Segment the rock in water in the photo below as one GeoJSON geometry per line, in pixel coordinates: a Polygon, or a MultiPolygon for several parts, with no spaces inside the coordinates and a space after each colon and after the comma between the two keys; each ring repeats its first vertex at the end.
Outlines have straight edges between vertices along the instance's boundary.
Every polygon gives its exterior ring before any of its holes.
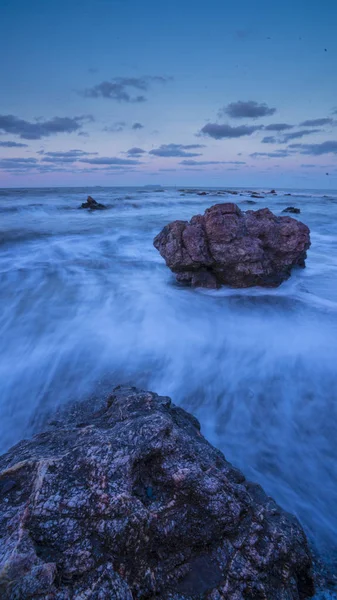
{"type": "Polygon", "coordinates": [[[90,196],[89,195],[86,202],[81,204],[80,208],[94,210],[100,210],[108,208],[104,205],[99,203],[90,196]]]}
{"type": "Polygon", "coordinates": [[[299,208],[293,207],[291,206],[286,208],[281,212],[286,212],[296,214],[300,214],[300,212],[301,212],[299,208]]]}
{"type": "Polygon", "coordinates": [[[154,239],[154,245],[166,261],[167,266],[177,275],[177,280],[188,285],[214,288],[226,284],[236,288],[255,286],[276,287],[289,277],[293,266],[305,267],[306,250],[310,247],[310,232],[308,226],[288,216],[281,217],[275,216],[268,208],[252,211],[242,212],[235,203],[216,204],[205,211],[204,215],[196,215],[189,221],[175,221],[166,226],[154,239]]]}
{"type": "Polygon", "coordinates": [[[248,482],[201,434],[198,420],[172,404],[169,398],[131,388],[116,388],[105,406],[97,413],[84,406],[77,414],[59,421],[55,428],[18,444],[0,459],[0,600],[131,600],[305,600],[314,594],[310,556],[305,535],[297,520],[282,510],[258,486],[248,482]]]}

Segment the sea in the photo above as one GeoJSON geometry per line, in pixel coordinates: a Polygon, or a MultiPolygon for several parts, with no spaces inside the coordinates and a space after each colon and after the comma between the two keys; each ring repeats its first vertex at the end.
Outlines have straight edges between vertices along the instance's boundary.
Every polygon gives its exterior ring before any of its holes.
{"type": "Polygon", "coordinates": [[[192,412],[200,421],[203,434],[249,479],[259,483],[283,508],[299,517],[314,550],[328,572],[329,590],[321,598],[336,598],[337,568],[337,190],[278,190],[274,195],[268,190],[151,187],[0,189],[0,452],[5,452],[11,445],[40,431],[54,409],[90,397],[94,403],[108,395],[116,384],[130,384],[171,397],[175,403],[192,412]],[[239,290],[224,287],[215,291],[180,287],[153,245],[153,237],[173,219],[188,219],[218,202],[236,202],[243,211],[267,207],[279,216],[288,205],[300,208],[300,215],[290,215],[305,222],[311,230],[311,243],[305,269],[294,270],[290,279],[276,289],[255,288],[239,290]],[[78,209],[88,195],[109,208],[103,212],[78,209]],[[252,190],[263,195],[250,205],[252,190]]]}

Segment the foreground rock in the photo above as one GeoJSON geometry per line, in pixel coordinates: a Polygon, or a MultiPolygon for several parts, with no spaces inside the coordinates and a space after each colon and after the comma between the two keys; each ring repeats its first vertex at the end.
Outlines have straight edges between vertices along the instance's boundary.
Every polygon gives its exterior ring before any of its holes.
{"type": "Polygon", "coordinates": [[[256,485],[252,484],[202,437],[197,419],[171,403],[169,398],[130,388],[116,388],[104,408],[95,414],[85,407],[77,412],[77,418],[62,419],[54,429],[18,444],[0,459],[0,596],[2,600],[136,600],[305,600],[313,595],[311,561],[305,536],[297,520],[284,512],[256,485]]]}
{"type": "Polygon", "coordinates": [[[204,215],[196,215],[189,221],[175,221],[166,226],[154,239],[154,245],[166,261],[167,266],[175,273],[178,281],[188,285],[215,288],[225,284],[238,288],[254,286],[276,287],[289,277],[293,266],[305,267],[306,250],[310,247],[310,232],[306,225],[290,217],[277,217],[267,208],[255,211],[242,212],[235,203],[216,204],[205,211],[204,215]]]}
{"type": "Polygon", "coordinates": [[[84,204],[83,202],[79,208],[85,209],[96,210],[103,210],[107,208],[105,205],[99,203],[90,196],[88,196],[87,200],[84,204]]]}

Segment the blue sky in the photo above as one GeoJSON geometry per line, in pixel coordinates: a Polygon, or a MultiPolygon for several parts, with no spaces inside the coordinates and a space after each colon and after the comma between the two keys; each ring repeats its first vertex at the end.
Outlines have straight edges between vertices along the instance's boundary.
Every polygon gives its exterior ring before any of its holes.
{"type": "Polygon", "coordinates": [[[268,0],[172,0],[168,1],[150,0],[0,0],[0,82],[0,186],[89,185],[135,185],[153,183],[180,185],[264,186],[337,188],[337,2],[333,0],[284,0],[280,2],[268,0]]]}

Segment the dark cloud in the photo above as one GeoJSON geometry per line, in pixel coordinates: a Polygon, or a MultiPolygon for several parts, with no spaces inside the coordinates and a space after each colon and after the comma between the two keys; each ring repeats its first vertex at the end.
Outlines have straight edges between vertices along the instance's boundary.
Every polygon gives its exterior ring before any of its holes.
{"type": "Polygon", "coordinates": [[[277,109],[268,107],[266,103],[259,103],[255,101],[239,101],[231,103],[226,107],[220,110],[219,114],[222,115],[226,114],[233,118],[256,118],[273,115],[277,109]]]}
{"type": "Polygon", "coordinates": [[[226,164],[237,165],[241,165],[246,164],[245,162],[241,161],[206,161],[188,160],[188,159],[180,162],[179,164],[187,166],[192,166],[213,165],[222,165],[226,164]]]}
{"type": "Polygon", "coordinates": [[[291,129],[295,126],[284,123],[274,123],[276,124],[272,124],[265,126],[265,130],[270,131],[280,132],[291,129]]]}
{"type": "Polygon", "coordinates": [[[135,95],[135,91],[148,91],[153,83],[158,83],[165,84],[173,78],[160,76],[144,76],[142,77],[116,77],[109,81],[104,81],[92,87],[85,90],[82,94],[86,97],[96,98],[100,97],[120,102],[135,103],[140,103],[146,101],[147,98],[142,94],[135,95]]]}
{"type": "Polygon", "coordinates": [[[277,143],[277,139],[273,136],[267,136],[262,139],[262,143],[269,143],[267,144],[273,143],[271,144],[277,143]]]}
{"type": "Polygon", "coordinates": [[[200,149],[206,146],[199,144],[181,145],[183,144],[163,144],[159,148],[151,150],[149,154],[160,157],[191,157],[200,156],[202,153],[190,152],[188,150],[200,149]]]}
{"type": "Polygon", "coordinates": [[[97,152],[87,152],[80,150],[75,149],[75,150],[55,152],[49,152],[39,151],[38,153],[43,156],[41,160],[42,162],[55,163],[73,163],[86,156],[90,156],[97,155],[97,152]]]}
{"type": "Polygon", "coordinates": [[[9,170],[21,168],[30,168],[35,167],[38,163],[37,159],[35,158],[3,158],[5,159],[0,159],[0,169],[9,170]]]}
{"type": "Polygon", "coordinates": [[[144,128],[144,127],[141,123],[137,122],[136,122],[132,125],[132,129],[134,130],[138,130],[144,128]]]}
{"type": "Polygon", "coordinates": [[[79,162],[84,163],[86,163],[96,165],[133,165],[140,164],[138,160],[125,159],[117,157],[100,157],[94,158],[83,158],[79,159],[79,162]]]}
{"type": "Polygon", "coordinates": [[[288,147],[298,150],[302,154],[317,156],[330,153],[337,154],[337,140],[333,141],[328,141],[317,144],[292,144],[288,147]]]}
{"type": "Polygon", "coordinates": [[[307,120],[301,123],[300,122],[300,126],[314,127],[318,126],[318,127],[322,126],[327,125],[337,124],[332,118],[319,118],[317,119],[307,120]]]}
{"type": "Polygon", "coordinates": [[[201,129],[201,133],[209,136],[215,139],[236,138],[244,136],[249,135],[262,128],[261,126],[249,126],[245,125],[234,127],[227,124],[208,123],[201,129]]]}
{"type": "Polygon", "coordinates": [[[0,147],[12,148],[15,147],[28,147],[28,145],[23,143],[19,143],[12,141],[2,141],[4,142],[0,142],[0,147]]]}
{"type": "Polygon", "coordinates": [[[274,136],[267,136],[262,139],[262,143],[273,144],[277,143],[279,144],[283,144],[287,143],[292,140],[301,138],[305,136],[320,132],[320,129],[308,129],[310,130],[305,130],[283,134],[282,137],[277,138],[274,136]]]}
{"type": "Polygon", "coordinates": [[[281,143],[287,143],[292,140],[301,138],[305,136],[320,132],[322,130],[318,129],[313,129],[309,130],[304,130],[296,132],[289,133],[284,135],[282,139],[281,143]]]}
{"type": "Polygon", "coordinates": [[[86,137],[90,137],[89,134],[89,133],[82,131],[80,132],[76,135],[86,137]]]}
{"type": "Polygon", "coordinates": [[[282,158],[290,155],[290,152],[287,150],[278,150],[280,151],[276,151],[269,153],[257,152],[250,154],[250,157],[255,158],[282,158]]]}
{"type": "Polygon", "coordinates": [[[12,134],[17,135],[22,139],[28,139],[30,140],[39,139],[60,133],[70,133],[80,130],[84,122],[92,121],[93,117],[90,115],[84,115],[72,118],[68,117],[55,117],[52,119],[44,121],[42,119],[35,122],[30,122],[19,118],[13,115],[0,115],[0,131],[12,134]]]}
{"type": "Polygon", "coordinates": [[[138,147],[132,147],[125,153],[129,156],[139,156],[142,154],[146,153],[146,151],[138,147]]]}
{"type": "Polygon", "coordinates": [[[318,166],[314,164],[301,164],[300,167],[303,168],[315,168],[318,166]]]}
{"type": "Polygon", "coordinates": [[[120,132],[124,130],[126,126],[126,123],[123,121],[118,121],[120,122],[116,122],[109,126],[106,126],[103,130],[103,131],[108,132],[114,132],[112,133],[120,132]]]}

